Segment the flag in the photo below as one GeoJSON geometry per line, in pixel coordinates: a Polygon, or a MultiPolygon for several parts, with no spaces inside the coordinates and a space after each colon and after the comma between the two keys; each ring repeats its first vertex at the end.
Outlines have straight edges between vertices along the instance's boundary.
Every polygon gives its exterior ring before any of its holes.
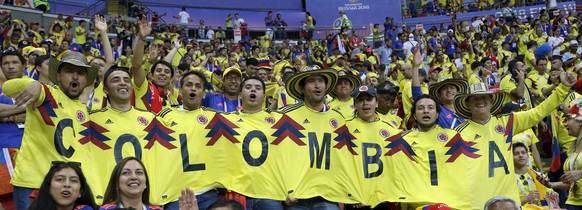
{"type": "Polygon", "coordinates": [[[345,48],[341,40],[339,34],[337,37],[338,49],[340,50],[341,54],[345,54],[346,52],[345,48]]]}

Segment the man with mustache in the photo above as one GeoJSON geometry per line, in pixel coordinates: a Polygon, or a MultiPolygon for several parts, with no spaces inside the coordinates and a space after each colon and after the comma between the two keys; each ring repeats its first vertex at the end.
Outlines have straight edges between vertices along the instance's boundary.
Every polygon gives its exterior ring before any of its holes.
{"type": "Polygon", "coordinates": [[[19,154],[16,159],[16,165],[12,182],[14,186],[14,196],[18,204],[17,209],[26,209],[30,203],[29,196],[33,189],[39,188],[44,178],[43,174],[51,167],[51,161],[73,161],[78,160],[82,153],[78,141],[82,136],[75,134],[83,129],[82,124],[88,121],[88,114],[87,107],[79,101],[79,97],[86,86],[92,84],[97,75],[97,69],[88,65],[86,58],[83,54],[71,51],[63,55],[60,61],[53,58],[49,61],[49,77],[56,86],[48,86],[29,78],[22,78],[9,80],[3,86],[4,94],[15,99],[15,107],[27,106],[25,128],[22,145],[19,154]]]}

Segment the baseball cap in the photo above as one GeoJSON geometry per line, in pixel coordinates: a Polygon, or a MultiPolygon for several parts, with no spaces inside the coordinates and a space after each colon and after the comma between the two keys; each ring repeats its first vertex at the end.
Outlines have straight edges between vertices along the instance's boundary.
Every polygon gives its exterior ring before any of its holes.
{"type": "Polygon", "coordinates": [[[235,67],[230,67],[226,69],[225,70],[222,75],[224,77],[230,73],[234,73],[242,77],[242,73],[240,69],[235,67]]]}
{"type": "Polygon", "coordinates": [[[376,89],[375,88],[371,86],[367,86],[363,85],[355,89],[355,90],[352,96],[355,98],[358,98],[362,93],[366,93],[372,96],[376,97],[377,95],[376,89]]]}

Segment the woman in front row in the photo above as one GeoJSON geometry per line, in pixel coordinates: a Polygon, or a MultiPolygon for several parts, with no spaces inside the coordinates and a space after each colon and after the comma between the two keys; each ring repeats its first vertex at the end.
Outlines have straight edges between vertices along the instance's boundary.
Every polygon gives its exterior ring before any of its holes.
{"type": "Polygon", "coordinates": [[[78,162],[65,162],[55,161],[41,184],[37,198],[32,203],[28,210],[92,210],[97,208],[93,195],[78,162]]]}
{"type": "Polygon", "coordinates": [[[162,210],[162,208],[156,206],[150,205],[149,199],[150,191],[150,186],[147,172],[142,162],[134,157],[128,157],[118,162],[112,172],[108,186],[107,186],[103,202],[105,204],[99,209],[103,210],[107,210],[121,208],[130,208],[138,210],[162,210]]]}

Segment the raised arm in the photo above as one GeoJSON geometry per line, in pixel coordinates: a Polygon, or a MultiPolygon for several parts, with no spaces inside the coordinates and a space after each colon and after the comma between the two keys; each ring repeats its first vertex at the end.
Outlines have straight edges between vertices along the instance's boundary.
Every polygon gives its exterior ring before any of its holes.
{"type": "Polygon", "coordinates": [[[566,72],[562,71],[560,77],[561,83],[549,97],[534,108],[523,112],[517,112],[513,114],[515,119],[513,121],[514,133],[520,133],[528,129],[537,124],[559,106],[560,103],[564,100],[568,93],[570,88],[576,83],[576,76],[571,72],[566,72]]]}
{"type": "Polygon", "coordinates": [[[151,33],[152,29],[151,22],[147,23],[145,18],[141,19],[138,23],[139,25],[139,29],[137,34],[138,36],[134,50],[134,55],[132,60],[133,76],[134,82],[137,87],[141,87],[146,80],[146,73],[142,66],[143,61],[144,47],[147,36],[151,33]]]}
{"type": "Polygon", "coordinates": [[[105,68],[106,70],[113,66],[114,62],[113,53],[110,41],[107,32],[108,26],[106,21],[105,18],[99,15],[95,15],[95,19],[94,24],[95,28],[99,31],[101,42],[103,43],[104,55],[106,63],[105,64],[105,68]]]}
{"type": "Polygon", "coordinates": [[[419,68],[423,61],[423,56],[420,52],[420,44],[418,44],[415,48],[413,52],[412,70],[412,78],[411,82],[412,96],[413,101],[421,95],[422,95],[422,90],[420,86],[421,84],[422,78],[420,78],[419,73],[419,68]]]}
{"type": "Polygon", "coordinates": [[[174,57],[178,50],[178,49],[182,47],[182,44],[181,39],[175,39],[171,42],[173,43],[173,47],[171,51],[164,57],[164,61],[171,63],[174,57]]]}

